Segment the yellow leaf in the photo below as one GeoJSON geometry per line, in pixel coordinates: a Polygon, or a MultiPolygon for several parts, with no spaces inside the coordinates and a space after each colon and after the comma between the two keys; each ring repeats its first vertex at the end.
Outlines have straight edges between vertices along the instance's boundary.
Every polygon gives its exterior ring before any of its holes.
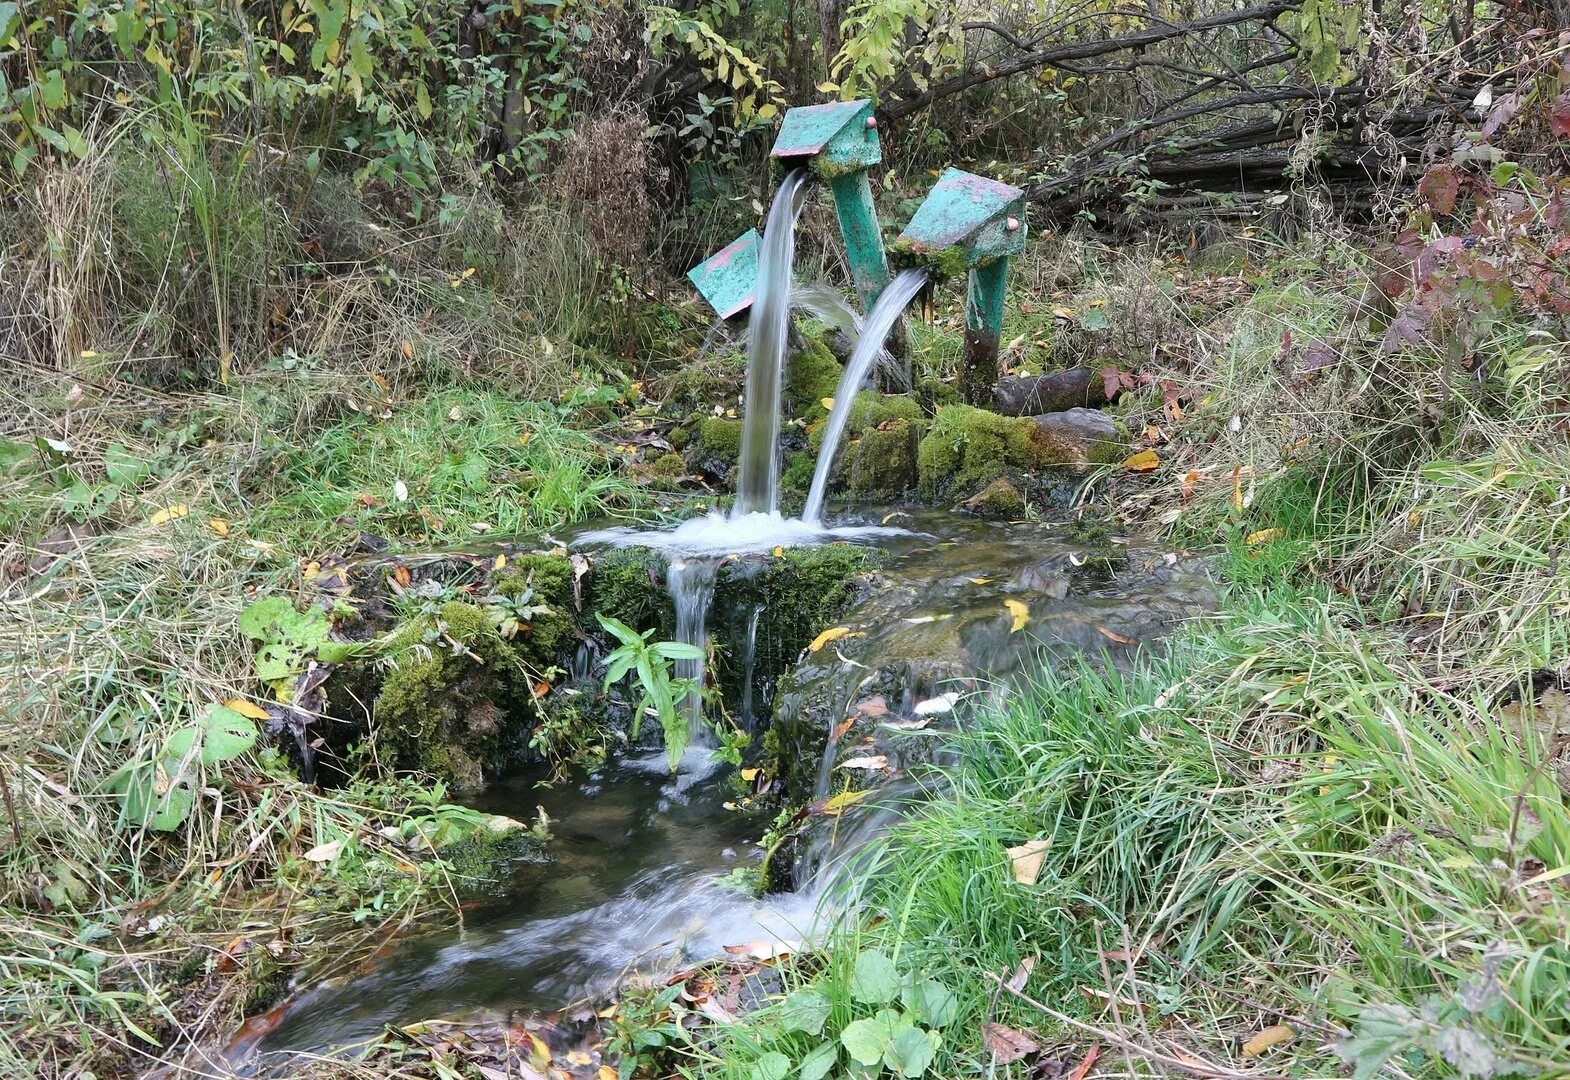
{"type": "Polygon", "coordinates": [[[1245,538],[1245,544],[1252,546],[1281,538],[1284,534],[1284,530],[1280,528],[1269,528],[1253,532],[1245,538]]]}
{"type": "Polygon", "coordinates": [[[1006,853],[1011,860],[1013,874],[1016,882],[1025,885],[1033,885],[1037,882],[1046,853],[1050,846],[1050,839],[1041,838],[1027,841],[1020,845],[1007,848],[1006,853]]]}
{"type": "Polygon", "coordinates": [[[835,406],[835,399],[832,397],[824,397],[820,399],[820,404],[827,410],[832,412],[835,406]]]}
{"type": "Polygon", "coordinates": [[[1066,320],[1074,318],[1076,313],[1073,308],[1061,305],[1052,306],[1052,313],[1055,317],[1066,320]]]}
{"type": "Polygon", "coordinates": [[[1264,1029],[1250,1038],[1243,1044],[1241,1051],[1244,1056],[1257,1056],[1274,1047],[1291,1041],[1296,1035],[1295,1029],[1287,1025],[1279,1024],[1264,1029]]]}
{"type": "Polygon", "coordinates": [[[847,790],[830,797],[814,808],[818,814],[828,817],[837,817],[846,809],[873,793],[871,788],[862,790],[847,790]]]}
{"type": "Polygon", "coordinates": [[[818,635],[808,646],[808,651],[816,653],[829,643],[850,636],[862,636],[858,633],[854,633],[847,627],[839,626],[827,629],[818,635]]]}
{"type": "Polygon", "coordinates": [[[100,354],[91,349],[81,350],[80,357],[86,359],[95,358],[100,354]]]}
{"type": "Polygon", "coordinates": [[[221,703],[224,707],[252,719],[261,720],[266,720],[269,715],[265,708],[245,699],[237,698],[231,698],[221,703]]]}
{"type": "Polygon", "coordinates": [[[518,441],[520,445],[527,445],[531,440],[533,436],[533,431],[527,431],[520,434],[518,441]]]}
{"type": "Polygon", "coordinates": [[[784,550],[783,546],[776,545],[772,550],[773,557],[778,558],[782,558],[784,555],[784,550]]]}
{"type": "Polygon", "coordinates": [[[967,580],[976,585],[984,585],[990,583],[993,579],[985,577],[969,577],[967,580]]]}
{"type": "Polygon", "coordinates": [[[507,565],[507,558],[505,553],[498,553],[493,562],[493,570],[501,570],[507,565]]]}
{"type": "Polygon", "coordinates": [[[148,518],[149,525],[158,526],[184,517],[189,514],[189,507],[184,504],[173,504],[157,511],[148,518]]]}
{"type": "Polygon", "coordinates": [[[760,772],[759,768],[745,768],[740,771],[741,778],[745,781],[750,782],[754,781],[760,772]]]}
{"type": "Polygon", "coordinates": [[[1124,467],[1136,472],[1145,472],[1153,470],[1159,466],[1160,462],[1159,455],[1153,450],[1146,449],[1129,456],[1123,462],[1124,467]]]}
{"type": "Polygon", "coordinates": [[[229,522],[225,519],[217,517],[208,519],[208,525],[211,531],[219,537],[227,537],[230,532],[230,527],[229,522]]]}
{"type": "Polygon", "coordinates": [[[1018,632],[1028,624],[1030,616],[1029,607],[1024,603],[1014,599],[1005,599],[1004,604],[1012,617],[1010,633],[1018,632]]]}

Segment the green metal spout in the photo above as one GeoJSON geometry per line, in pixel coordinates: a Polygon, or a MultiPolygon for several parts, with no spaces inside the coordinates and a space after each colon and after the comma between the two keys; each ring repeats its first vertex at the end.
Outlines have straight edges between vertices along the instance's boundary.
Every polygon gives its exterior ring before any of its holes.
{"type": "Polygon", "coordinates": [[[962,271],[967,272],[966,342],[958,389],[964,402],[979,407],[990,406],[998,378],[998,351],[1001,334],[1009,258],[1023,249],[1026,235],[1024,194],[1020,189],[951,167],[945,171],[893,246],[896,260],[931,266],[936,276],[951,277],[962,271]]]}
{"type": "Polygon", "coordinates": [[[794,108],[786,112],[770,156],[787,166],[803,165],[831,186],[853,280],[864,310],[870,310],[891,278],[867,171],[882,160],[876,120],[869,99],[794,108]]]}
{"type": "Polygon", "coordinates": [[[687,272],[687,278],[721,318],[729,318],[751,306],[754,298],[761,240],[758,229],[749,230],[730,244],[687,272]]]}

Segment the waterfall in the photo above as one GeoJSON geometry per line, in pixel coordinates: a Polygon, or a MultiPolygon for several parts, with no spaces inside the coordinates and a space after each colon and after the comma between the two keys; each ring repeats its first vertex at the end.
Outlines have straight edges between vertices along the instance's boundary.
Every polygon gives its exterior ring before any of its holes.
{"type": "Polygon", "coordinates": [[[794,224],[802,206],[797,197],[809,174],[799,167],[785,174],[771,206],[759,257],[757,280],[751,309],[738,490],[732,516],[754,513],[773,514],[777,508],[779,419],[784,357],[789,323],[789,295],[794,255],[794,224]]]}
{"type": "MultiPolygon", "coordinates": [[[[676,610],[676,641],[697,646],[707,656],[707,617],[714,592],[715,568],[710,560],[675,557],[670,561],[667,572],[667,587],[676,610]]],[[[702,692],[705,676],[705,659],[701,655],[699,659],[674,661],[675,677],[694,680],[694,688],[680,704],[688,722],[689,745],[696,747],[713,747],[715,742],[711,728],[704,721],[702,709],[702,692]]]]}
{"type": "Polygon", "coordinates": [[[883,349],[884,343],[899,316],[928,280],[928,269],[910,268],[901,271],[883,291],[866,319],[865,327],[845,368],[835,394],[833,409],[827,423],[803,517],[804,522],[816,523],[820,518],[835,454],[848,421],[856,393],[861,389],[883,349]]]}

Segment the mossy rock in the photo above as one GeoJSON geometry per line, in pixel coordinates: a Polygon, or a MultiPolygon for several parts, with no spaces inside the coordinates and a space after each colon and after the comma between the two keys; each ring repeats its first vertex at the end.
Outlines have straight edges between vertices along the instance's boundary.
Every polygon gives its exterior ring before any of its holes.
{"type": "Polygon", "coordinates": [[[692,433],[688,427],[674,427],[666,436],[667,440],[675,450],[680,451],[684,449],[691,443],[692,433]]]}
{"type": "Polygon", "coordinates": [[[1080,460],[1074,449],[1027,417],[1013,418],[961,404],[940,407],[930,430],[921,441],[918,451],[918,489],[925,498],[955,497],[974,492],[1008,472],[1015,470],[1032,472],[1075,463],[1080,460]]]}
{"type": "Polygon", "coordinates": [[[898,419],[866,432],[854,443],[841,451],[839,467],[836,471],[843,476],[843,491],[851,497],[861,499],[896,496],[916,486],[918,476],[917,463],[919,442],[926,425],[919,421],[898,419]]]}
{"type": "Polygon", "coordinates": [[[485,766],[501,760],[518,741],[532,711],[520,690],[525,662],[521,647],[502,637],[483,608],[460,601],[450,601],[433,614],[410,620],[395,636],[386,656],[393,666],[376,695],[372,713],[381,754],[399,768],[421,770],[441,778],[460,791],[482,786],[485,766]]]}
{"type": "Polygon", "coordinates": [[[754,556],[727,563],[716,582],[710,629],[719,649],[715,674],[731,712],[741,709],[748,677],[742,653],[755,611],[757,618],[751,674],[754,710],[766,709],[778,678],[822,630],[829,627],[858,600],[862,573],[881,561],[875,550],[833,543],[824,547],[787,549],[779,556],[754,556]]]}
{"type": "Polygon", "coordinates": [[[816,465],[816,454],[808,452],[796,452],[789,456],[780,479],[781,492],[803,495],[807,494],[810,488],[816,465]]]}
{"type": "MultiPolygon", "coordinates": [[[[846,436],[850,438],[858,437],[868,431],[899,420],[922,422],[927,417],[920,403],[910,396],[882,394],[874,390],[862,390],[855,396],[846,425],[846,436]]],[[[808,446],[816,454],[821,450],[826,424],[817,424],[808,433],[808,446]]]]}
{"type": "Polygon", "coordinates": [[[843,369],[825,340],[827,332],[820,328],[815,332],[803,333],[800,350],[789,358],[784,387],[784,403],[787,415],[810,421],[821,419],[828,413],[821,401],[826,398],[834,398],[843,369]]]}
{"type": "Polygon", "coordinates": [[[720,480],[727,479],[739,461],[742,435],[742,420],[717,417],[706,417],[697,424],[697,441],[686,451],[686,459],[695,470],[720,480]]]}
{"type": "Polygon", "coordinates": [[[955,385],[934,375],[929,375],[918,378],[915,389],[915,396],[929,412],[935,412],[943,406],[960,403],[959,394],[955,385]]]}
{"type": "Polygon", "coordinates": [[[473,829],[438,846],[437,852],[451,868],[454,877],[464,892],[471,894],[489,894],[505,885],[505,870],[513,864],[524,861],[540,861],[543,857],[547,837],[542,826],[530,827],[515,819],[500,815],[484,815],[473,829]]]}
{"type": "Polygon", "coordinates": [[[663,393],[667,405],[683,410],[707,411],[717,404],[729,406],[736,403],[745,374],[746,358],[738,349],[713,354],[695,363],[687,364],[656,386],[655,391],[663,393]]]}
{"type": "Polygon", "coordinates": [[[659,485],[673,487],[681,483],[688,475],[688,469],[684,458],[679,453],[668,452],[655,459],[649,467],[649,476],[659,485]]]}
{"type": "Polygon", "coordinates": [[[593,634],[600,631],[596,616],[602,614],[641,630],[658,628],[662,640],[669,640],[674,630],[674,608],[670,597],[664,588],[665,562],[647,549],[629,548],[604,552],[593,557],[590,570],[584,581],[585,607],[585,628],[593,634]]]}
{"type": "Polygon", "coordinates": [[[532,589],[535,604],[544,603],[549,609],[549,614],[539,614],[522,627],[509,643],[517,650],[520,659],[542,669],[558,660],[572,635],[574,605],[572,564],[566,556],[536,553],[516,557],[491,578],[490,593],[517,600],[532,589]]]}
{"type": "Polygon", "coordinates": [[[991,482],[977,494],[963,503],[964,510],[981,517],[1000,519],[1018,518],[1024,513],[1026,504],[1024,497],[1017,487],[1006,477],[999,477],[991,482]]]}

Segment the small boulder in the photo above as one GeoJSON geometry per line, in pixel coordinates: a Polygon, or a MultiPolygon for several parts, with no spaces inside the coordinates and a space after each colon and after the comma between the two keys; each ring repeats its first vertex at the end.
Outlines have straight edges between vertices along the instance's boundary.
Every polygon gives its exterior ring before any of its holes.
{"type": "Polygon", "coordinates": [[[1076,448],[1082,460],[1089,462],[1112,462],[1120,460],[1127,455],[1127,433],[1118,421],[1098,409],[1073,408],[1067,410],[1036,415],[1032,418],[1038,427],[1052,436],[1061,445],[1076,448]]]}
{"type": "Polygon", "coordinates": [[[1006,477],[1000,477],[992,482],[979,493],[961,504],[966,512],[985,518],[1016,518],[1022,515],[1025,509],[1025,499],[1016,486],[1006,477]]]}

